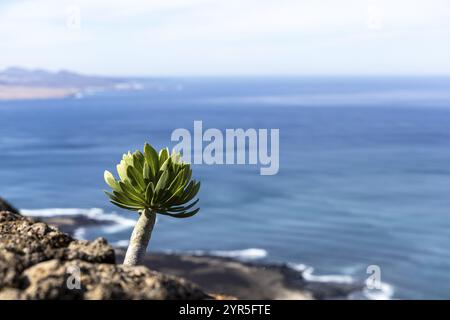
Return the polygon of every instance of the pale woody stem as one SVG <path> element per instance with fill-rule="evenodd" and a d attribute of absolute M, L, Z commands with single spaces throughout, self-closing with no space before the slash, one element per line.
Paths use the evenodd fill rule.
<path fill-rule="evenodd" d="M 142 264 L 151 235 L 155 222 L 156 217 L 156 213 L 146 209 L 140 212 L 140 216 L 135 226 L 131 236 L 130 241 L 125 257 L 123 265 L 133 266 Z"/>

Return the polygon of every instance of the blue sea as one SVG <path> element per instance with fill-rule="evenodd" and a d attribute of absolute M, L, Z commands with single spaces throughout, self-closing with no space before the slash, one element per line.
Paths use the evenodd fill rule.
<path fill-rule="evenodd" d="M 83 214 L 110 223 L 100 226 L 78 228 L 76 235 L 89 240 L 102 235 L 114 244 L 126 244 L 137 215 L 111 206 L 104 193 L 103 173 L 105 169 L 112 171 L 124 152 L 141 148 L 146 140 L 158 148 L 176 145 L 170 139 L 173 129 L 184 128 L 192 131 L 194 120 L 202 120 L 204 128 L 262 128 L 278 128 L 280 132 L 280 170 L 276 176 L 260 176 L 258 165 L 194 165 L 194 176 L 202 181 L 200 213 L 191 219 L 159 218 L 148 250 L 216 254 L 264 262 L 286 262 L 315 281 L 363 281 L 368 277 L 367 268 L 374 265 L 380 268 L 382 289 L 364 293 L 370 298 L 427 299 L 450 299 L 450 78 L 440 77 L 409 78 L 405 77 L 377 78 L 333 77 L 273 78 L 205 78 L 141 79 L 144 89 L 137 91 L 107 91 L 76 98 L 53 100 L 0 102 L 0 195 L 29 215 L 60 215 Z"/>

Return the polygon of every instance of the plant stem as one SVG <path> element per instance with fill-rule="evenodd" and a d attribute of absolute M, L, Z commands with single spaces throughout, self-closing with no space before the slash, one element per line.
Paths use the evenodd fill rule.
<path fill-rule="evenodd" d="M 156 213 L 151 211 L 147 209 L 143 209 L 145 210 L 140 211 L 140 216 L 135 226 L 131 236 L 130 241 L 125 257 L 123 265 L 133 266 L 142 264 L 143 260 L 151 235 L 155 222 L 156 217 Z"/>

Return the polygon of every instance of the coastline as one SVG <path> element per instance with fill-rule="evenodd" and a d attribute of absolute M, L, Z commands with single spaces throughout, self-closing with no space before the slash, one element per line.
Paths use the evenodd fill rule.
<path fill-rule="evenodd" d="M 23 100 L 59 99 L 73 96 L 77 94 L 78 90 L 74 88 L 68 87 L 46 87 L 19 86 L 1 85 L 0 83 L 0 101 Z"/>
<path fill-rule="evenodd" d="M 206 292 L 214 292 L 222 295 L 235 297 L 239 299 L 274 300 L 299 300 L 348 299 L 350 295 L 363 289 L 362 284 L 354 283 L 320 282 L 309 281 L 304 278 L 301 272 L 295 270 L 286 264 L 245 262 L 231 258 L 208 255 L 194 255 L 187 253 L 171 253 L 157 252 L 147 254 L 144 261 L 144 265 L 151 269 L 159 272 L 184 278 L 197 284 Z M 116 248 L 116 263 L 123 261 L 125 250 L 121 248 Z"/>
<path fill-rule="evenodd" d="M 263 263 L 205 253 L 177 252 L 151 252 L 146 255 L 144 263 L 149 269 L 167 274 L 181 277 L 196 283 L 207 292 L 212 292 L 241 299 L 281 299 L 296 300 L 329 299 L 367 299 L 363 294 L 364 284 L 360 282 L 311 280 L 307 277 L 306 270 L 299 270 L 288 263 Z M 62 231 L 74 235 L 79 228 L 103 225 L 108 221 L 100 221 L 84 215 L 74 215 L 72 216 L 48 216 L 42 217 L 36 216 L 32 217 L 57 227 Z M 124 256 L 125 248 L 113 245 L 116 252 L 116 263 L 120 264 Z"/>

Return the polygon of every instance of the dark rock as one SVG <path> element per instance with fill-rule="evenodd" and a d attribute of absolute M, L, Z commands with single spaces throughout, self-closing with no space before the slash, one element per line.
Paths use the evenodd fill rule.
<path fill-rule="evenodd" d="M 15 208 L 5 200 L 0 197 L 0 211 L 8 211 L 10 212 L 19 214 L 19 210 L 18 210 Z"/>
<path fill-rule="evenodd" d="M 38 222 L 15 213 L 3 211 L 0 215 L 0 299 L 200 299 L 211 298 L 195 285 L 183 279 L 151 271 L 144 266 L 132 267 L 114 264 L 115 256 L 113 248 L 107 244 L 105 239 L 99 238 L 93 241 L 79 241 L 42 222 Z M 79 286 L 70 286 L 73 280 L 78 278 Z"/>
<path fill-rule="evenodd" d="M 73 235 L 76 230 L 81 227 L 86 227 L 105 226 L 114 224 L 114 221 L 107 221 L 103 220 L 101 221 L 88 217 L 81 215 L 75 215 L 71 216 L 61 216 L 41 217 L 37 217 L 36 219 L 44 222 L 49 225 L 57 227 L 60 231 L 68 234 Z"/>

